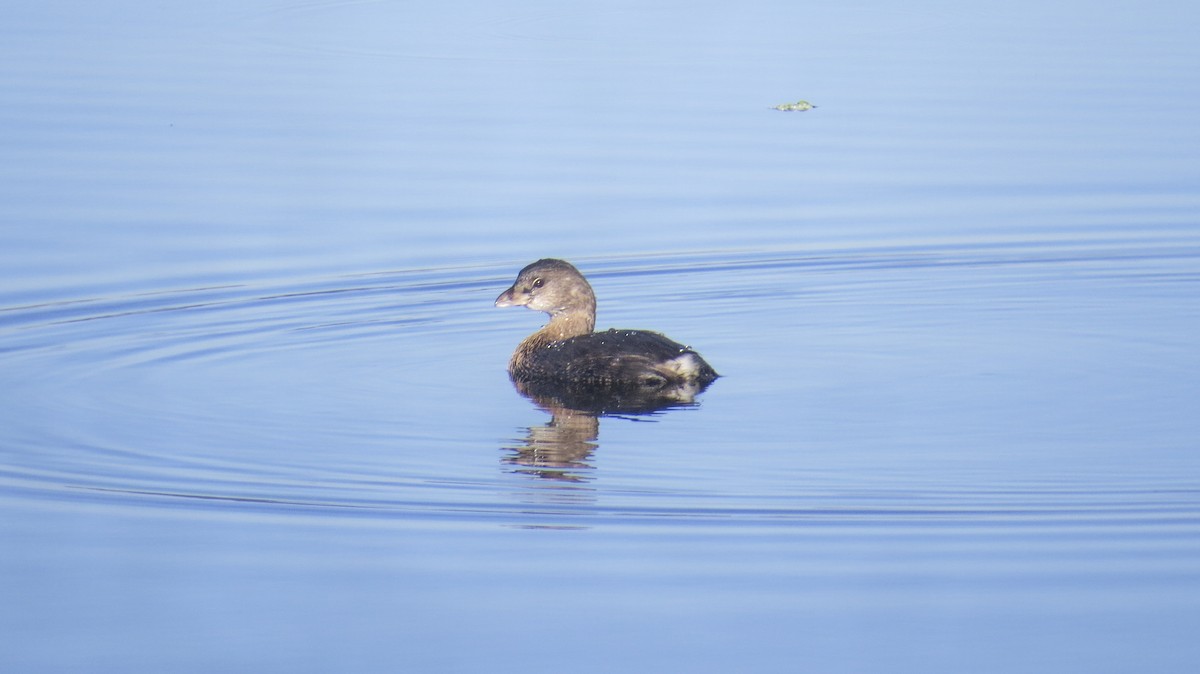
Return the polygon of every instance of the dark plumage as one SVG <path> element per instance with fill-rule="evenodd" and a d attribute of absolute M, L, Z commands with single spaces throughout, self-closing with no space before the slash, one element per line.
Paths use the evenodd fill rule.
<path fill-rule="evenodd" d="M 694 391 L 702 389 L 719 376 L 695 351 L 658 333 L 638 330 L 611 330 L 594 333 L 596 301 L 592 288 L 576 268 L 562 260 L 542 259 L 522 269 L 513 285 L 496 299 L 496 307 L 523 306 L 550 314 L 550 323 L 521 342 L 510 360 L 509 371 L 514 380 L 526 382 L 542 381 L 578 385 L 656 389 L 685 387 Z"/>

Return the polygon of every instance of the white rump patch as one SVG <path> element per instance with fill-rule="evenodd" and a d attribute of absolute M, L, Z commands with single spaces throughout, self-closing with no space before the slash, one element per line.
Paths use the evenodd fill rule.
<path fill-rule="evenodd" d="M 696 379 L 701 373 L 701 367 L 700 362 L 694 353 L 687 352 L 662 364 L 661 369 L 671 372 L 681 378 L 688 379 Z"/>

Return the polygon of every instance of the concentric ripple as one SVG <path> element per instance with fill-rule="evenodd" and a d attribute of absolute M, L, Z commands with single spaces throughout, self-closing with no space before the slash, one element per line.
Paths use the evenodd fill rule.
<path fill-rule="evenodd" d="M 1161 425 L 1173 412 L 1160 405 L 1195 388 L 1171 367 L 1196 367 L 1190 338 L 1174 318 L 1170 330 L 1144 331 L 1125 321 L 1163 313 L 1138 302 L 1175 302 L 1194 293 L 1200 251 L 1189 247 L 1094 241 L 1086 245 L 1033 243 L 682 255 L 579 260 L 601 295 L 601 321 L 632 321 L 689 339 L 726 374 L 692 409 L 597 418 L 541 409 L 512 390 L 502 370 L 509 350 L 539 319 L 527 312 L 494 310 L 489 301 L 517 268 L 511 265 L 405 271 L 157 291 L 5 308 L 0 314 L 0 348 L 7 380 L 2 476 L 9 498 L 179 508 L 295 509 L 349 515 L 557 521 L 706 522 L 993 520 L 1024 522 L 1089 521 L 1114 526 L 1146 518 L 1194 523 L 1198 514 L 1196 485 L 1175 469 L 1187 461 L 1177 445 L 1188 424 Z M 1159 422 L 1154 462 L 1128 460 L 1133 433 L 1113 435 L 1104 416 L 1122 409 L 1134 431 Z M 782 361 L 769 345 L 788 329 L 799 346 Z M 1159 409 L 1130 397 L 1156 395 Z"/>

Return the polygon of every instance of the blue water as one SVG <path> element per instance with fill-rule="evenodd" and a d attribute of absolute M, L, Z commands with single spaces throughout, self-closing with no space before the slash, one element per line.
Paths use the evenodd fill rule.
<path fill-rule="evenodd" d="M 0 671 L 13 672 L 939 671 L 1192 672 L 1200 665 L 1200 347 L 1200 82 L 1191 3 L 829 4 L 513 3 L 221 2 L 196 5 L 33 3 L 10 8 L 0 29 Z M 724 375 L 691 406 L 602 416 L 538 404 L 515 391 L 503 370 L 513 347 L 545 317 L 491 304 L 526 263 L 548 255 L 572 260 L 599 294 L 599 326 L 656 329 L 695 348 Z M 818 107 L 802 113 L 771 109 L 803 98 Z"/>

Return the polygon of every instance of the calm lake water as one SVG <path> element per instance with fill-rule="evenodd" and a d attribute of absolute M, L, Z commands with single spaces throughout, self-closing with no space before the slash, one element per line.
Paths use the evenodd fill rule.
<path fill-rule="evenodd" d="M 0 28 L 0 670 L 7 672 L 1130 672 L 1194 672 L 1200 665 L 1200 182 L 1200 8 L 1193 2 L 824 3 L 246 1 L 17 3 Z M 724 375 L 693 404 L 641 414 L 552 410 L 518 394 L 504 372 L 511 349 L 545 317 L 491 304 L 524 264 L 547 255 L 570 259 L 590 277 L 600 299 L 599 327 L 654 328 L 695 347 Z M 801 113 L 771 109 L 804 98 L 818 107 Z"/>

